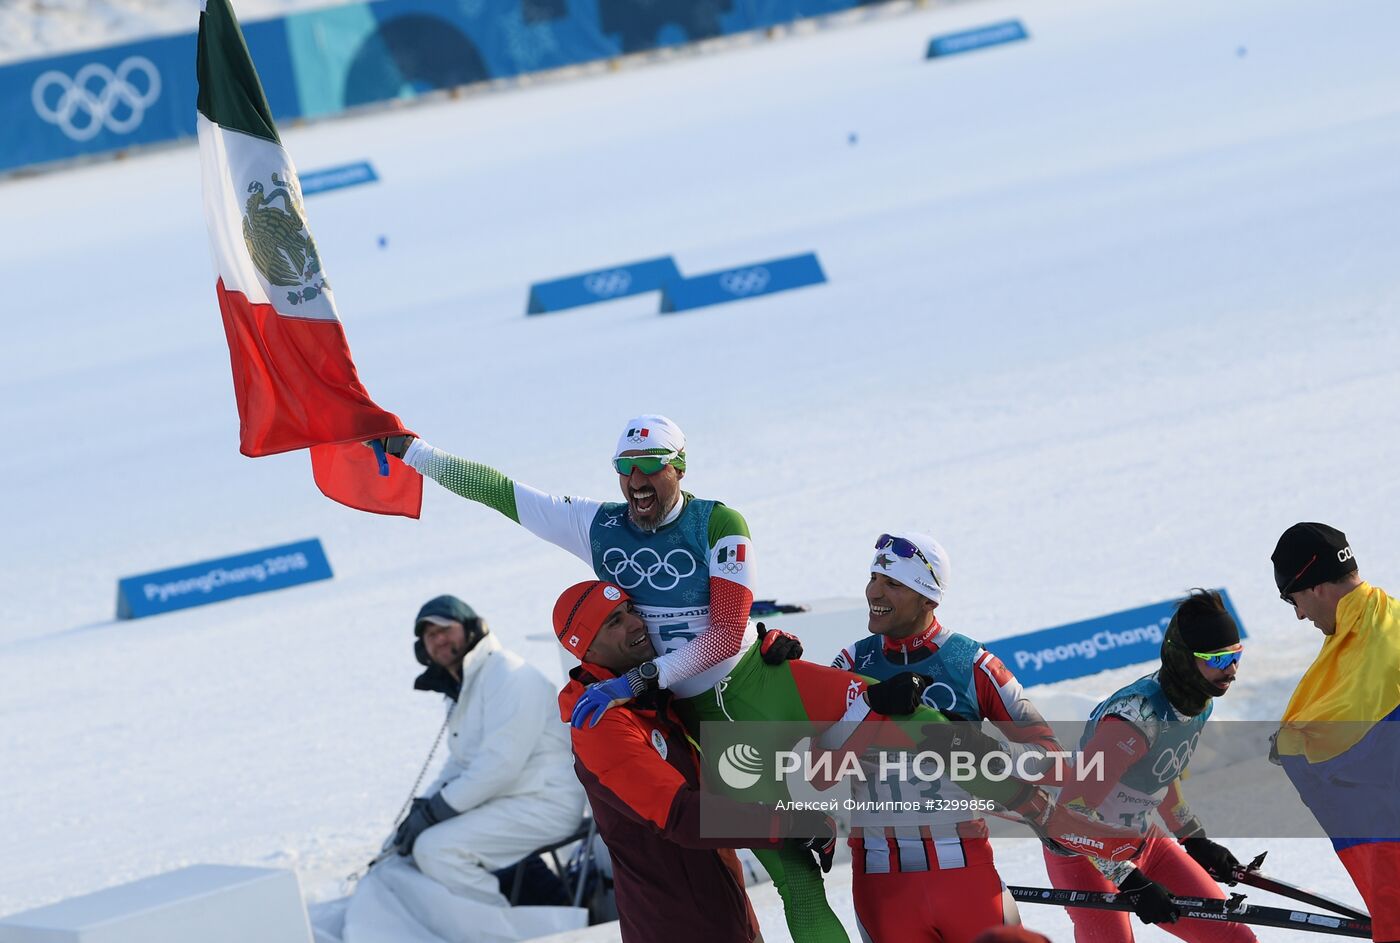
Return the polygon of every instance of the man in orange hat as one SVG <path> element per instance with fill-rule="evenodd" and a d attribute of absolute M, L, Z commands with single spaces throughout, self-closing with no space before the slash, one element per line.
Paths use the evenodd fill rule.
<path fill-rule="evenodd" d="M 702 797 L 701 760 L 672 704 L 673 695 L 657 687 L 604 713 L 596 725 L 571 728 L 575 770 L 587 793 L 598 829 L 611 854 L 621 935 L 624 943 L 655 940 L 663 932 L 669 943 L 755 940 L 759 932 L 733 847 L 776 849 L 786 840 L 811 852 L 823 870 L 829 870 L 837 836 L 835 824 L 825 813 L 807 810 L 778 810 L 768 804 L 742 803 L 716 794 L 703 795 L 707 815 L 718 813 L 740 835 L 767 837 L 706 837 L 700 829 Z M 559 696 L 560 717 L 566 723 L 589 685 L 617 677 L 656 656 L 647 628 L 625 591 L 610 583 L 594 580 L 573 585 L 560 596 L 552 615 L 556 634 L 562 645 L 582 661 Z"/>

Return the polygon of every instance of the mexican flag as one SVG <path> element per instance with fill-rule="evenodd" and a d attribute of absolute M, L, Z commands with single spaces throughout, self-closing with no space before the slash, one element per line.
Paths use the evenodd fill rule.
<path fill-rule="evenodd" d="M 408 432 L 398 417 L 377 407 L 359 380 L 336 309 L 332 288 L 308 226 L 297 172 L 280 139 L 240 28 L 227 0 L 206 0 L 202 4 L 197 48 L 198 108 L 197 125 L 202 168 L 204 209 L 218 281 L 216 290 L 229 347 L 240 426 L 240 452 L 256 457 L 309 447 L 316 484 L 327 497 L 359 510 L 417 518 L 421 509 L 422 476 L 390 456 L 390 475 L 382 476 L 375 453 L 361 442 Z"/>

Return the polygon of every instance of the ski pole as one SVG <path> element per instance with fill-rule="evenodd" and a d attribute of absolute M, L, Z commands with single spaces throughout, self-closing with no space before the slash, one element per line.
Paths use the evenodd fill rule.
<path fill-rule="evenodd" d="M 1309 904 L 1320 907 L 1356 920 L 1370 920 L 1369 914 L 1305 888 L 1296 886 L 1264 874 L 1259 871 L 1267 852 L 1260 853 L 1248 866 L 1235 869 L 1233 876 L 1237 882 Z"/>
<path fill-rule="evenodd" d="M 1229 900 L 1176 896 L 1170 898 L 1178 909 L 1181 917 L 1219 922 L 1225 921 L 1370 939 L 1372 922 L 1324 914 L 1245 904 L 1243 895 L 1233 893 Z M 1133 911 L 1133 905 L 1128 896 L 1116 893 L 1016 886 L 1008 886 L 1008 892 L 1019 902 L 1102 910 Z"/>

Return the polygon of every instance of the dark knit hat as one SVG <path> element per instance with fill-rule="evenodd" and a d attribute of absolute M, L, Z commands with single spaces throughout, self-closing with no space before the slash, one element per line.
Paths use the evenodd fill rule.
<path fill-rule="evenodd" d="M 434 598 L 422 605 L 414 621 L 415 636 L 422 636 L 425 624 L 443 624 L 450 621 L 459 622 L 465 625 L 479 618 L 471 606 L 453 595 L 443 595 Z"/>
<path fill-rule="evenodd" d="M 463 624 L 466 651 L 471 651 L 489 631 L 471 606 L 453 595 L 443 595 L 434 598 L 422 605 L 414 621 L 415 646 L 414 651 L 416 660 L 429 669 L 414 682 L 417 689 L 442 691 L 455 699 L 457 686 L 443 668 L 434 663 L 428 653 L 423 637 L 428 625 L 447 625 L 454 622 Z M 453 689 L 447 692 L 439 682 L 443 679 Z M 441 675 L 439 679 L 435 680 L 435 675 Z"/>
<path fill-rule="evenodd" d="M 1336 580 L 1358 569 L 1352 550 L 1344 533 L 1325 524 L 1313 522 L 1301 522 L 1290 527 L 1280 537 L 1271 558 L 1274 567 L 1276 583 L 1281 594 L 1289 594 Z"/>
<path fill-rule="evenodd" d="M 1239 643 L 1240 637 L 1238 624 L 1225 607 L 1222 598 L 1217 592 L 1197 589 L 1181 602 L 1174 613 L 1170 625 L 1176 628 L 1181 644 L 1193 652 L 1216 652 L 1225 650 Z"/>
<path fill-rule="evenodd" d="M 1159 680 L 1171 704 L 1184 716 L 1197 716 L 1203 711 L 1211 698 L 1220 696 L 1228 689 L 1206 680 L 1196 665 L 1195 652 L 1216 652 L 1228 649 L 1240 642 L 1238 625 L 1225 607 L 1222 596 L 1213 591 L 1195 589 L 1179 604 L 1170 621 L 1160 652 L 1162 664 Z"/>

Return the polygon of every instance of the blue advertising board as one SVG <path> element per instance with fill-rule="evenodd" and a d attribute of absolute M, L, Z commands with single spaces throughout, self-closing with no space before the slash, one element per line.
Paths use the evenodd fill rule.
<path fill-rule="evenodd" d="M 527 315 L 543 314 L 647 292 L 660 290 L 664 284 L 682 278 L 674 261 L 669 255 L 657 258 L 579 274 L 531 285 L 527 304 Z"/>
<path fill-rule="evenodd" d="M 298 174 L 303 196 L 305 196 L 377 181 L 379 179 L 369 161 L 361 161 L 356 163 Z"/>
<path fill-rule="evenodd" d="M 309 9 L 281 18 L 244 23 L 242 28 L 276 121 L 332 115 L 366 104 L 415 97 L 424 93 L 750 31 L 859 6 L 862 0 L 477 0 L 376 0 Z M 196 110 L 194 20 L 190 33 L 0 66 L 0 172 L 193 136 Z"/>
<path fill-rule="evenodd" d="M 1179 599 L 1173 599 L 1096 618 L 986 643 L 984 647 L 1001 659 L 1024 685 L 1044 684 L 1092 674 L 1133 664 L 1158 660 L 1164 635 Z M 1227 591 L 1219 589 L 1229 612 L 1239 625 L 1241 639 L 1247 635 Z"/>
<path fill-rule="evenodd" d="M 1028 34 L 1020 20 L 1012 20 L 951 34 L 946 34 L 932 38 L 927 49 L 926 58 L 936 58 L 975 50 L 1005 43 L 1029 39 Z"/>
<path fill-rule="evenodd" d="M 193 136 L 196 117 L 195 37 L 193 33 L 15 63 L 0 70 L 0 171 Z M 266 89 L 274 117 L 280 119 L 300 114 L 285 30 L 278 21 L 263 21 L 245 26 L 246 39 Z"/>
<path fill-rule="evenodd" d="M 815 253 L 802 255 L 753 264 L 669 282 L 662 288 L 661 313 L 672 313 L 784 291 L 826 282 L 826 278 Z"/>
<path fill-rule="evenodd" d="M 313 539 L 120 579 L 118 583 L 117 619 L 134 619 L 330 578 L 333 574 L 320 541 Z"/>

